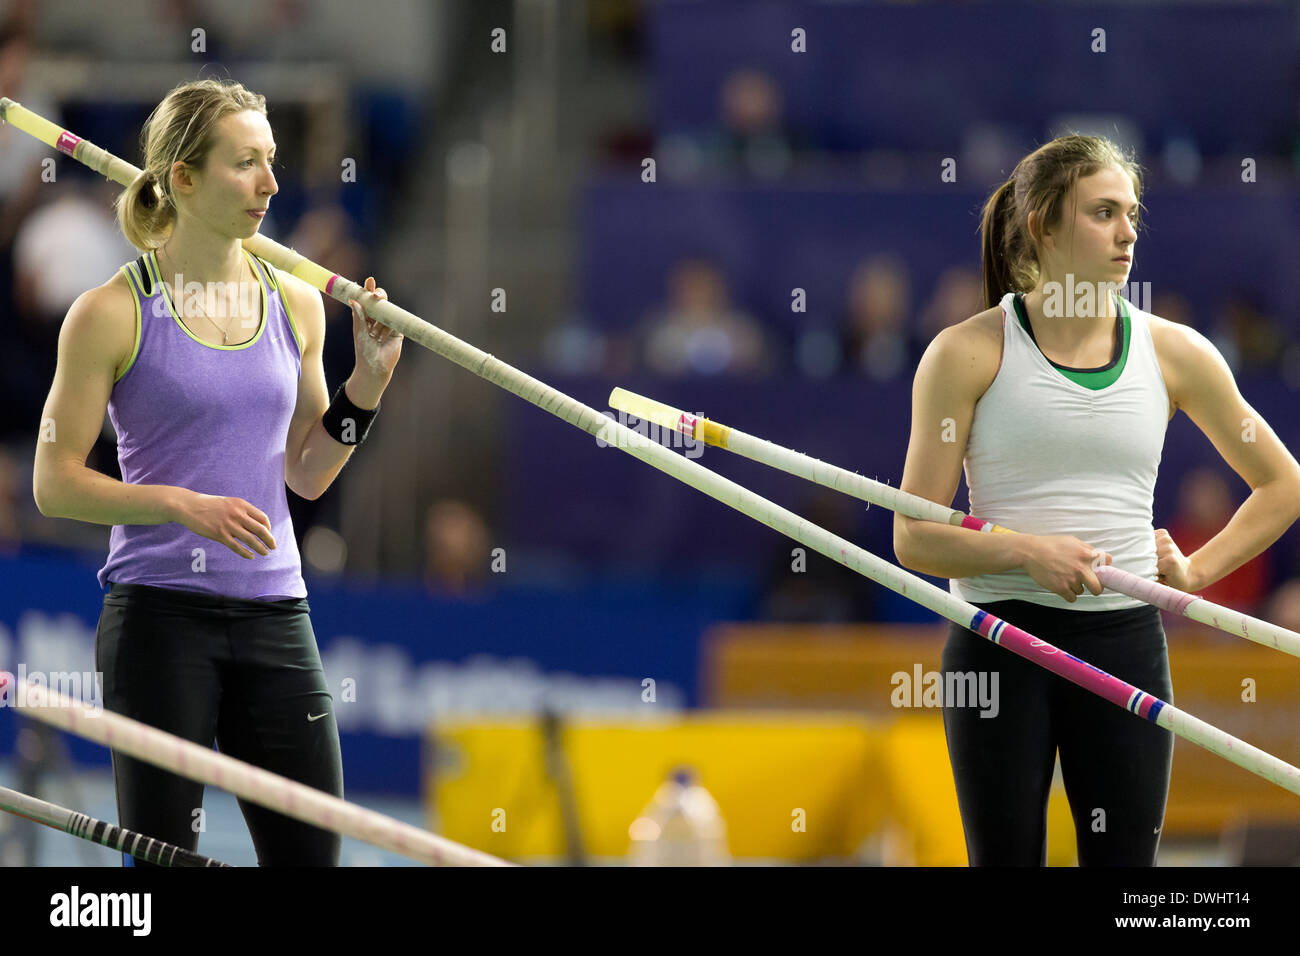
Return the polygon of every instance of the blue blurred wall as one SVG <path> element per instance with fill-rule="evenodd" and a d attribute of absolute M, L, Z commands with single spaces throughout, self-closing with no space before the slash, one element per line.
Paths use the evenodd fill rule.
<path fill-rule="evenodd" d="M 431 720 L 478 714 L 537 714 L 546 706 L 652 717 L 696 702 L 699 637 L 712 621 L 744 618 L 754 597 L 743 582 L 633 582 L 606 575 L 572 587 L 503 587 L 470 602 L 435 598 L 412 583 L 373 588 L 309 578 L 311 615 L 340 726 L 347 788 L 365 792 L 418 793 L 421 761 L 420 735 Z M 12 671 L 93 671 L 94 631 L 103 599 L 95 583 L 96 556 L 31 549 L 0 559 L 0 668 Z M 22 707 L 0 707 L 0 755 L 11 754 Z M 107 749 L 69 737 L 69 752 L 79 764 L 108 766 Z M 643 701 L 643 680 L 655 680 L 655 702 Z M 355 681 L 355 700 L 350 703 L 342 693 L 344 680 Z"/>

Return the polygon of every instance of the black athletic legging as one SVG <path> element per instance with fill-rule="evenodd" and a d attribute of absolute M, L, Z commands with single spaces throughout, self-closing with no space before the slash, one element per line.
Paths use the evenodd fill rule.
<path fill-rule="evenodd" d="M 997 716 L 983 717 L 978 706 L 954 707 L 945 699 L 944 722 L 970 864 L 1040 866 L 1046 863 L 1046 810 L 1058 747 L 1065 788 L 1075 823 L 1080 865 L 1154 866 L 1163 822 L 1173 750 L 1173 734 L 956 624 L 951 624 L 942 658 L 943 672 L 999 673 Z M 1056 609 L 1021 601 L 1002 601 L 977 606 L 1168 703 L 1173 702 L 1165 636 L 1157 608 L 1151 607 L 1093 612 Z"/>
<path fill-rule="evenodd" d="M 331 794 L 343 797 L 341 754 L 332 698 L 327 689 L 305 599 L 264 602 L 226 598 L 170 589 L 113 583 L 105 596 L 96 636 L 96 667 L 103 675 L 104 707 L 210 748 L 215 740 L 221 752 Z M 120 826 L 195 851 L 204 786 L 113 750 L 112 755 Z M 260 865 L 338 865 L 341 837 L 241 799 L 239 805 L 249 829 Z M 125 865 L 150 865 L 124 856 Z"/>

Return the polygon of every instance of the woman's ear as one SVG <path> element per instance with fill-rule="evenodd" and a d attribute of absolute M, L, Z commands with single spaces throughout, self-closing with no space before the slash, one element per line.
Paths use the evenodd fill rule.
<path fill-rule="evenodd" d="M 170 172 L 172 190 L 174 194 L 182 193 L 187 194 L 196 188 L 196 176 L 193 170 L 183 161 L 178 161 L 172 164 Z"/>

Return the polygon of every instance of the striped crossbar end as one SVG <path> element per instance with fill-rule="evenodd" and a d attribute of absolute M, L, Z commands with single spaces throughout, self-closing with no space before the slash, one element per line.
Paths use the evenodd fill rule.
<path fill-rule="evenodd" d="M 168 867 L 231 867 L 231 865 L 166 842 L 74 812 L 66 831 L 71 834 L 150 863 Z"/>

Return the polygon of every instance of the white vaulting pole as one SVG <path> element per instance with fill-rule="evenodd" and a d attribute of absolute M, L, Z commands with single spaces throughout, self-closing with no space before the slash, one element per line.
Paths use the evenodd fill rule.
<path fill-rule="evenodd" d="M 111 711 L 93 708 L 32 680 L 21 686 L 11 673 L 0 671 L 0 692 L 19 705 L 28 716 L 188 778 L 210 784 L 304 822 L 345 835 L 430 865 L 509 865 L 502 860 L 215 751 Z"/>
<path fill-rule="evenodd" d="M 125 853 L 147 862 L 169 867 L 229 867 L 230 865 L 139 833 L 113 825 L 23 793 L 0 786 L 0 810 L 22 817 L 102 846 Z M 0 689 L 4 688 L 8 675 L 0 673 Z"/>
<path fill-rule="evenodd" d="M 744 432 L 617 387 L 609 397 L 610 407 L 742 456 L 912 518 L 948 524 L 986 533 L 1017 533 L 1012 530 L 956 510 Z M 1233 610 L 1110 565 L 1098 565 L 1094 570 L 1104 586 L 1170 612 L 1300 658 L 1300 633 Z"/>
<path fill-rule="evenodd" d="M 628 436 L 634 441 L 641 437 L 597 412 L 388 301 L 378 301 L 365 308 L 368 315 L 419 344 L 592 435 L 631 450 L 626 444 Z M 0 118 L 81 162 L 115 182 L 126 186 L 141 173 L 137 167 L 78 137 L 8 99 L 0 97 Z M 360 300 L 363 287 L 324 268 L 261 234 L 245 239 L 242 245 L 283 271 L 291 273 L 339 301 Z M 661 462 L 677 457 L 663 449 L 666 457 Z"/>
<path fill-rule="evenodd" d="M 552 414 L 768 526 L 1108 700 L 1291 791 L 1300 795 L 1299 769 L 1060 650 L 868 552 L 645 437 L 385 300 L 368 307 L 368 314 L 411 339 Z M 359 296 L 361 287 L 326 270 L 265 237 L 255 236 L 244 245 L 285 271 L 290 271 L 343 302 Z M 95 158 L 96 170 L 116 170 L 130 182 L 130 165 L 36 117 L 61 144 L 65 135 L 77 142 L 62 150 L 81 160 L 84 154 Z M 0 112 L 8 121 L 31 124 L 32 113 L 0 98 Z"/>

